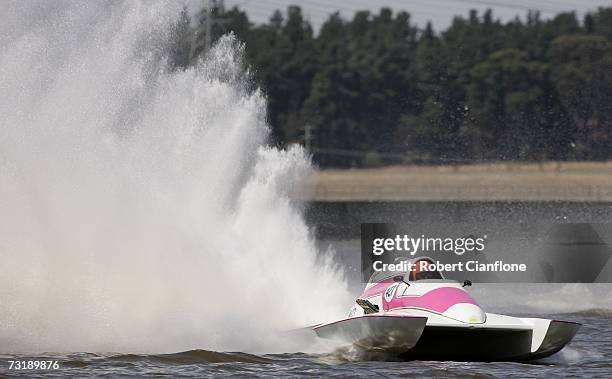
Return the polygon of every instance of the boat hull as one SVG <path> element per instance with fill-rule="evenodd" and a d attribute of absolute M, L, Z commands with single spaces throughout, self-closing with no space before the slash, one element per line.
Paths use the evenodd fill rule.
<path fill-rule="evenodd" d="M 315 327 L 314 330 L 319 337 L 338 340 L 351 344 L 370 352 L 386 353 L 405 360 L 444 360 L 467 361 L 525 361 L 544 358 L 557 352 L 569 343 L 579 329 L 580 324 L 551 320 L 540 343 L 534 344 L 534 339 L 538 338 L 534 329 L 529 329 L 522 326 L 491 327 L 486 325 L 454 326 L 427 325 L 427 318 L 384 315 L 365 315 Z"/>
<path fill-rule="evenodd" d="M 320 325 L 313 328 L 317 335 L 322 338 L 332 339 L 342 341 L 370 351 L 379 351 L 400 354 L 413 348 L 418 342 L 425 327 L 427 319 L 426 317 L 380 315 L 373 316 L 367 315 L 350 318 L 327 324 Z"/>

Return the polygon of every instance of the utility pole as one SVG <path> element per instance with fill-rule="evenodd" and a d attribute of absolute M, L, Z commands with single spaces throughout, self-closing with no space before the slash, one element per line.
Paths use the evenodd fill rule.
<path fill-rule="evenodd" d="M 312 139 L 312 126 L 309 124 L 305 124 L 304 129 L 304 145 L 307 151 L 311 151 Z"/>
<path fill-rule="evenodd" d="M 190 52 L 190 59 L 194 58 L 199 53 L 198 48 L 202 47 L 202 51 L 205 55 L 211 48 L 213 42 L 212 35 L 214 25 L 223 25 L 232 21 L 231 20 L 218 17 L 219 13 L 223 13 L 224 7 L 223 0 L 204 0 L 202 10 L 200 13 L 199 24 L 193 36 Z M 204 44 L 201 46 L 198 38 L 201 34 L 201 29 L 203 29 L 204 37 Z M 215 18 L 215 13 L 217 14 Z"/>
<path fill-rule="evenodd" d="M 209 51 L 211 47 L 212 41 L 211 35 L 212 31 L 212 23 L 213 25 L 212 12 L 213 0 L 209 0 L 209 2 L 208 6 L 204 9 L 205 15 L 205 49 L 204 51 L 205 53 Z"/>

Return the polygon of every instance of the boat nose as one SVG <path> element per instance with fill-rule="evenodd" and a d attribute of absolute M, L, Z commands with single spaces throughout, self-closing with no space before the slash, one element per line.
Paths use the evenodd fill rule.
<path fill-rule="evenodd" d="M 478 305 L 470 303 L 458 303 L 453 305 L 442 314 L 453 319 L 463 322 L 473 324 L 483 324 L 486 320 L 486 314 Z"/>

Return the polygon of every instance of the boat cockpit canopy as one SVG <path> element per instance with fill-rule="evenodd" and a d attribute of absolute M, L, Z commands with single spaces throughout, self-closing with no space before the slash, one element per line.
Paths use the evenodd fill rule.
<path fill-rule="evenodd" d="M 421 258 L 414 261 L 414 265 L 412 269 L 409 274 L 409 281 L 415 281 L 429 279 L 444 279 L 442 275 L 435 267 L 435 263 L 432 259 L 428 258 Z"/>

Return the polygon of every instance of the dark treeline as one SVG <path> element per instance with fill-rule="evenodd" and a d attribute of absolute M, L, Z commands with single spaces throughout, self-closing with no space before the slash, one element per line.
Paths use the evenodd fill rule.
<path fill-rule="evenodd" d="M 318 163 L 324 166 L 368 166 L 392 163 L 445 163 L 505 160 L 528 161 L 557 160 L 604 160 L 612 158 L 612 8 L 601 8 L 579 20 L 574 13 L 563 13 L 550 20 L 542 20 L 537 13 L 528 13 L 525 19 L 502 23 L 489 10 L 482 15 L 473 10 L 465 17 L 456 17 L 445 31 L 435 32 L 429 23 L 423 30 L 412 24 L 408 13 L 382 8 L 378 14 L 358 11 L 350 22 L 333 13 L 316 35 L 298 7 L 291 6 L 283 13 L 277 10 L 266 24 L 256 25 L 250 22 L 246 13 L 236 8 L 227 10 L 219 1 L 211 12 L 202 12 L 190 27 L 185 17 L 183 48 L 178 56 L 179 64 L 186 65 L 200 54 L 206 45 L 231 30 L 246 44 L 247 60 L 269 100 L 268 117 L 276 144 L 299 142 L 308 145 Z"/>

